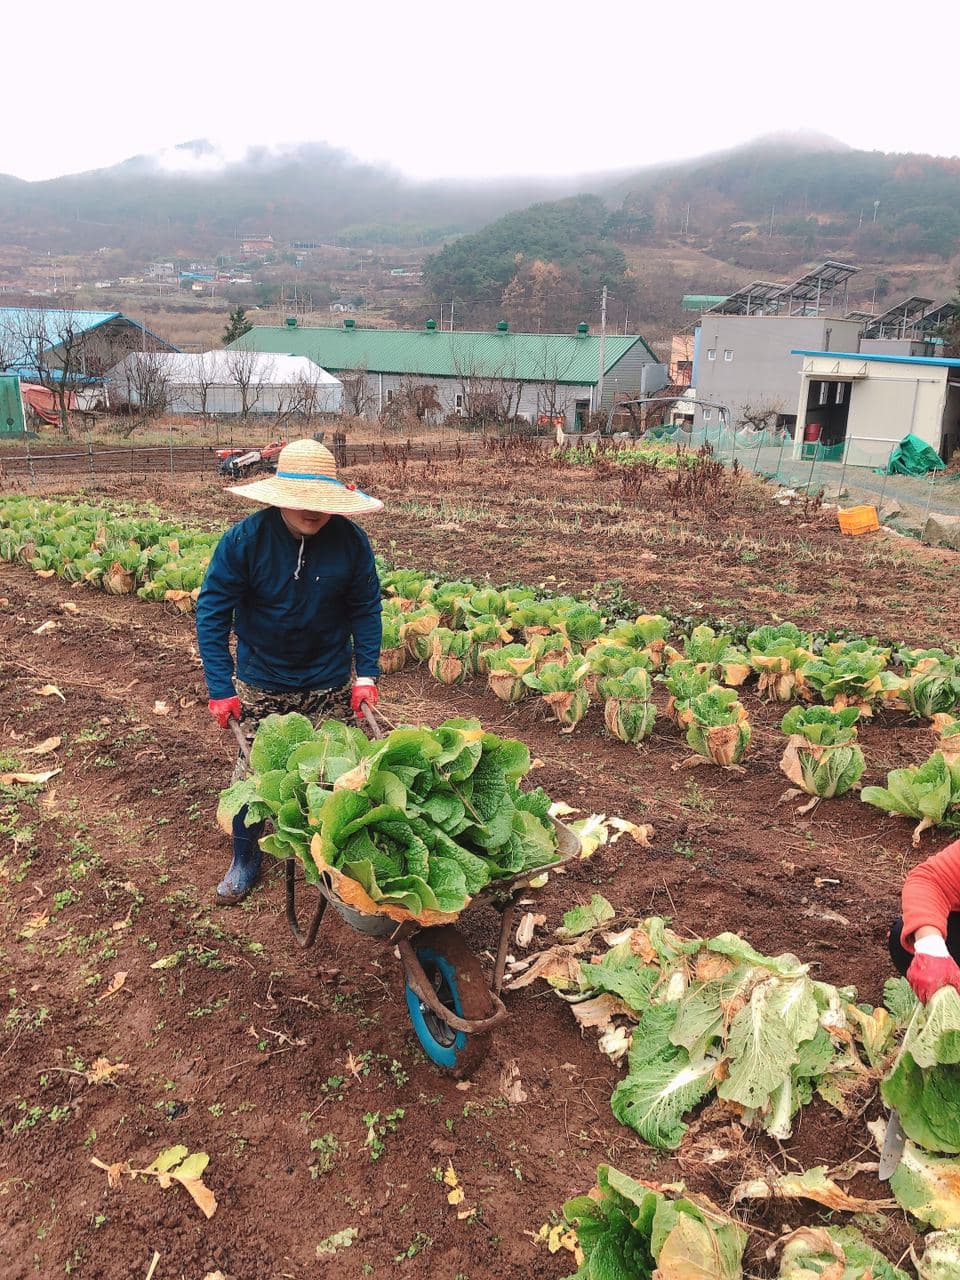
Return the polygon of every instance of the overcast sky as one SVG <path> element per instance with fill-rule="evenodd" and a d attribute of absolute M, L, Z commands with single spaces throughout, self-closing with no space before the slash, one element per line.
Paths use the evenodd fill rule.
<path fill-rule="evenodd" d="M 234 156 L 248 144 L 326 141 L 419 177 L 572 173 L 626 167 L 708 153 L 773 131 L 802 129 L 825 133 L 860 148 L 956 155 L 960 149 L 955 77 L 960 8 L 954 1 L 927 8 L 886 0 L 808 0 L 797 6 L 774 0 L 703 0 L 658 4 L 635 0 L 547 0 L 404 2 L 400 0 L 317 0 L 133 3 L 128 0 L 46 0 L 44 6 L 6 5 L 3 18 L 5 119 L 0 134 L 0 171 L 32 180 L 106 165 L 194 138 L 210 138 Z"/>

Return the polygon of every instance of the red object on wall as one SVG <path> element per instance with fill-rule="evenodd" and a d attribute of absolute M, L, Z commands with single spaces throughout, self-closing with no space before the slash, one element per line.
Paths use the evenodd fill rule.
<path fill-rule="evenodd" d="M 819 441 L 822 430 L 822 424 L 818 422 L 808 422 L 804 429 L 804 442 L 814 442 Z"/>

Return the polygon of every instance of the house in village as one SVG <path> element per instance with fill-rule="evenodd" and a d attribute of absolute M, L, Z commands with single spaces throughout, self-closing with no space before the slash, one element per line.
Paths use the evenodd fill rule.
<path fill-rule="evenodd" d="M 794 438 L 794 456 L 801 457 L 804 444 L 818 443 L 820 456 L 835 457 L 855 466 L 885 467 L 892 450 L 908 433 L 919 437 L 947 462 L 960 444 L 960 360 L 929 355 L 892 352 L 800 350 L 791 353 L 802 360 L 797 411 L 799 426 Z"/>
<path fill-rule="evenodd" d="M 503 320 L 493 332 L 441 331 L 431 319 L 422 330 L 384 330 L 359 328 L 349 316 L 340 328 L 303 327 L 291 316 L 283 326 L 257 326 L 232 345 L 263 352 L 306 356 L 339 377 L 344 386 L 343 411 L 372 418 L 388 413 L 391 404 L 402 401 L 417 405 L 434 421 L 454 416 L 472 420 L 500 421 L 519 420 L 553 428 L 561 422 L 569 430 L 586 425 L 591 412 L 657 392 L 667 383 L 667 371 L 641 336 L 591 335 L 584 323 L 573 334 L 531 334 L 511 331 Z"/>
<path fill-rule="evenodd" d="M 0 372 L 14 373 L 25 383 L 52 389 L 67 384 L 78 408 L 93 407 L 103 399 L 103 374 L 131 351 L 177 351 L 176 347 L 120 312 L 70 309 L 13 307 L 0 309 Z"/>

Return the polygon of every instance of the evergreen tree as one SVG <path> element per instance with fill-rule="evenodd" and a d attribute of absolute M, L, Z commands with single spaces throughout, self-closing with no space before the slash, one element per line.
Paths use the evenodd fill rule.
<path fill-rule="evenodd" d="M 253 326 L 247 319 L 244 308 L 238 304 L 230 313 L 228 323 L 222 336 L 222 344 L 226 346 L 252 330 Z"/>

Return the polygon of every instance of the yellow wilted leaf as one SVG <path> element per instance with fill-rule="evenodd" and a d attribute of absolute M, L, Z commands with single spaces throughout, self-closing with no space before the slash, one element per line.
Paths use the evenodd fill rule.
<path fill-rule="evenodd" d="M 448 1204 L 455 1206 L 460 1205 L 463 1201 L 465 1197 L 465 1193 L 463 1187 L 456 1186 L 448 1193 L 447 1200 Z"/>
<path fill-rule="evenodd" d="M 88 1083 L 93 1084 L 107 1083 L 116 1084 L 113 1078 L 114 1074 L 129 1070 L 129 1063 L 110 1063 L 106 1057 L 99 1057 L 94 1062 L 89 1070 L 84 1073 Z"/>
<path fill-rule="evenodd" d="M 443 1183 L 449 1187 L 457 1187 L 459 1184 L 459 1178 L 450 1162 L 447 1168 L 443 1175 Z"/>
<path fill-rule="evenodd" d="M 18 754 L 35 755 L 46 754 L 58 748 L 62 742 L 61 736 L 52 736 L 45 739 L 37 745 L 31 748 L 24 748 Z"/>
<path fill-rule="evenodd" d="M 119 971 L 115 973 L 108 986 L 96 999 L 101 1000 L 108 998 L 120 990 L 124 985 L 127 975 L 125 971 Z"/>
<path fill-rule="evenodd" d="M 0 774 L 0 783 L 7 785 L 17 784 L 26 785 L 41 785 L 63 770 L 57 769 L 37 773 L 23 772 L 13 772 Z"/>
<path fill-rule="evenodd" d="M 107 1173 L 108 1181 L 108 1185 L 112 1190 L 119 1186 L 123 1172 L 131 1172 L 128 1162 L 118 1162 L 112 1165 L 108 1165 L 96 1158 L 91 1158 L 91 1164 L 103 1171 Z"/>
<path fill-rule="evenodd" d="M 38 627 L 33 630 L 33 634 L 39 636 L 59 628 L 59 623 L 52 620 L 47 620 Z"/>
<path fill-rule="evenodd" d="M 64 695 L 58 687 L 52 684 L 47 684 L 33 691 L 39 695 L 44 697 L 55 696 L 59 697 L 62 701 L 66 700 Z"/>
<path fill-rule="evenodd" d="M 650 847 L 651 838 L 655 834 L 653 826 L 646 824 L 636 824 L 618 817 L 610 817 L 607 824 L 614 829 L 618 834 L 610 838 L 610 844 L 614 843 L 624 834 L 628 834 L 637 843 L 644 847 Z"/>
<path fill-rule="evenodd" d="M 19 937 L 29 938 L 46 927 L 49 922 L 49 915 L 45 912 L 41 911 L 30 917 L 20 931 Z"/>

